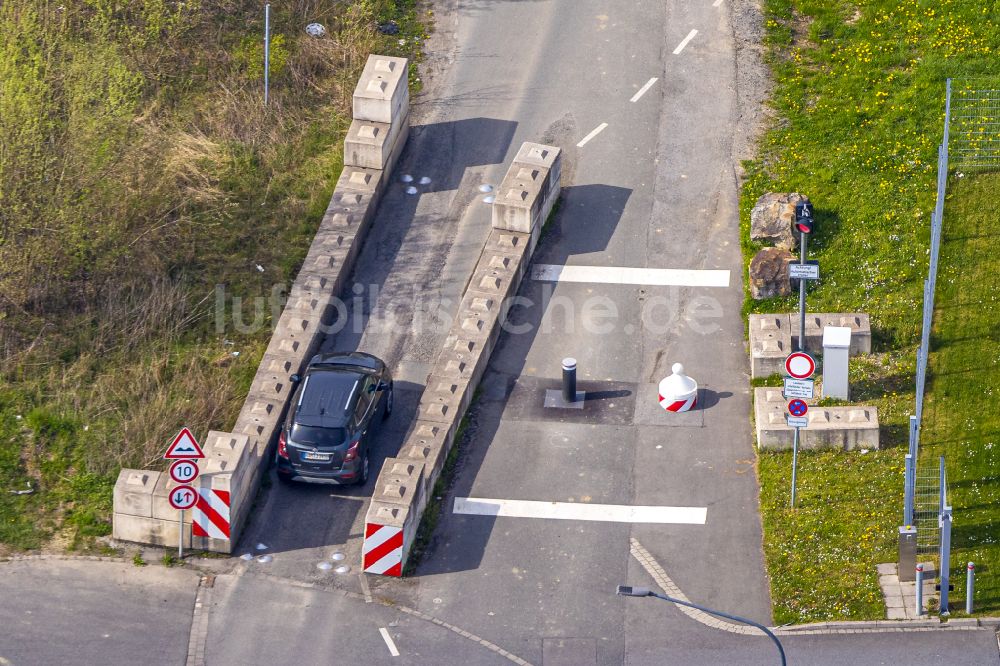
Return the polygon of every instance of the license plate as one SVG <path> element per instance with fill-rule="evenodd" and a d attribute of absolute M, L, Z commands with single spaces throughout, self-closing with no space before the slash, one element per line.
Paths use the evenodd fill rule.
<path fill-rule="evenodd" d="M 302 455 L 303 460 L 309 461 L 313 461 L 328 462 L 330 459 L 330 454 L 317 452 L 303 452 Z"/>

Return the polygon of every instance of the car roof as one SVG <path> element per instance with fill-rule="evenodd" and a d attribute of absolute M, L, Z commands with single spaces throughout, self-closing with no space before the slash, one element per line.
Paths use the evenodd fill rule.
<path fill-rule="evenodd" d="M 359 382 L 365 376 L 361 373 L 350 369 L 319 367 L 311 368 L 304 380 L 295 410 L 294 423 L 301 425 L 333 428 L 346 426 L 353 411 L 357 400 Z"/>
<path fill-rule="evenodd" d="M 377 357 L 363 352 L 352 352 L 350 353 L 339 353 L 317 354 L 310 360 L 309 367 L 313 368 L 317 366 L 343 366 L 352 367 L 358 370 L 365 371 L 363 370 L 374 371 L 379 369 L 383 364 Z"/>

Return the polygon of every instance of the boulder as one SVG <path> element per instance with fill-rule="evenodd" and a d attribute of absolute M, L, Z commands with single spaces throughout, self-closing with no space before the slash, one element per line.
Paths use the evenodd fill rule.
<path fill-rule="evenodd" d="M 757 300 L 779 296 L 786 296 L 791 294 L 791 286 L 788 274 L 788 264 L 794 260 L 794 256 L 788 251 L 780 248 L 765 248 L 757 253 L 752 260 L 749 267 L 749 282 L 751 297 Z"/>
<path fill-rule="evenodd" d="M 807 197 L 798 193 L 765 193 L 757 201 L 751 212 L 750 236 L 751 240 L 773 244 L 777 247 L 789 250 L 796 250 L 800 233 L 795 229 L 795 205 L 800 202 L 810 201 Z"/>

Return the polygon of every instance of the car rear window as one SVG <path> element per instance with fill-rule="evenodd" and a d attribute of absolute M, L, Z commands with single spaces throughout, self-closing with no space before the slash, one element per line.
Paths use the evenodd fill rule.
<path fill-rule="evenodd" d="M 314 446 L 318 448 L 330 448 L 338 446 L 344 443 L 346 436 L 345 429 L 341 428 L 326 428 L 293 424 L 290 434 L 290 438 L 293 444 Z"/>

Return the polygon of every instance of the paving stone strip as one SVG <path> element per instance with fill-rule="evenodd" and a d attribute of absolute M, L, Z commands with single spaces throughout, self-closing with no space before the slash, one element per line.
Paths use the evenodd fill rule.
<path fill-rule="evenodd" d="M 189 646 L 186 664 L 190 666 L 205 666 L 205 649 L 207 641 L 209 612 L 215 577 L 214 575 L 201 576 L 195 600 L 189 642 Z"/>
<path fill-rule="evenodd" d="M 990 629 L 1000 630 L 1000 617 L 982 617 L 953 619 L 943 622 L 936 618 L 908 620 L 842 621 L 814 623 L 790 626 L 770 627 L 771 631 L 777 635 L 793 636 L 798 635 L 870 633 L 881 633 L 915 631 L 933 631 L 948 630 L 952 631 Z M 666 595 L 685 601 L 691 602 L 669 577 L 659 564 L 637 539 L 630 538 L 630 552 Z M 704 625 L 732 633 L 748 635 L 763 636 L 763 632 L 755 627 L 735 624 L 726 621 L 699 610 L 675 604 L 681 612 Z"/>

